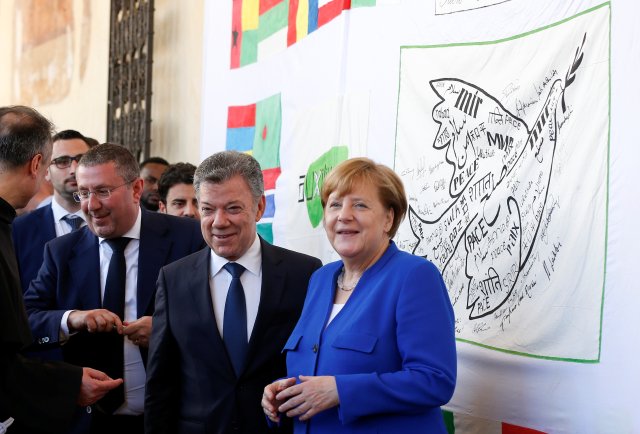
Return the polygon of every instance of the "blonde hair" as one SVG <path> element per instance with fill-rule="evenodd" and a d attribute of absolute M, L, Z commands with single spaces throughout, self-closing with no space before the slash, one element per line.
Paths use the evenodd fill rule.
<path fill-rule="evenodd" d="M 400 224 L 404 218 L 408 205 L 405 191 L 401 180 L 397 174 L 387 166 L 376 163 L 370 159 L 361 157 L 347 160 L 335 167 L 326 177 L 322 186 L 321 199 L 323 209 L 325 208 L 328 198 L 334 192 L 341 196 L 353 191 L 354 187 L 359 184 L 372 185 L 377 189 L 379 199 L 385 207 L 393 209 L 394 213 L 393 222 L 388 234 L 390 238 L 394 237 Z"/>

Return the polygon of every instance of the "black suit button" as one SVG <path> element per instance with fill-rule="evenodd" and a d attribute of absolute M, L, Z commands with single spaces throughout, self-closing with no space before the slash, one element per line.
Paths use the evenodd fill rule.
<path fill-rule="evenodd" d="M 318 344 L 314 344 L 312 350 L 315 353 L 319 352 L 318 351 Z"/>

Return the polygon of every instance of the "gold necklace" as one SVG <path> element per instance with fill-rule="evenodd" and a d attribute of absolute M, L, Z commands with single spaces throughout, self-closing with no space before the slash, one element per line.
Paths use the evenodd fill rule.
<path fill-rule="evenodd" d="M 345 286 L 344 283 L 344 268 L 343 268 L 337 280 L 337 285 L 340 290 L 346 292 L 351 292 L 357 285 L 360 279 L 360 277 L 358 277 L 354 283 L 350 286 Z"/>

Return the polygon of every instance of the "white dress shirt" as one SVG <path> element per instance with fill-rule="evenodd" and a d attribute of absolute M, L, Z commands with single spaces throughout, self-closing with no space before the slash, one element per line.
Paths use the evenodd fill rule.
<path fill-rule="evenodd" d="M 124 372 L 125 403 L 113 414 L 124 415 L 138 415 L 143 414 L 146 376 L 146 372 L 138 346 L 134 345 L 126 336 L 124 342 Z M 139 209 L 137 217 L 133 226 L 123 237 L 133 238 L 124 250 L 126 265 L 125 304 L 124 320 L 130 322 L 137 319 L 137 289 L 138 267 L 141 221 L 141 213 Z M 99 238 L 100 284 L 101 288 L 101 300 L 104 295 L 109 264 L 112 254 L 110 246 L 106 243 L 104 238 Z M 69 336 L 67 318 L 71 310 L 64 313 L 61 323 L 61 332 L 67 339 Z"/>
<path fill-rule="evenodd" d="M 56 236 L 57 237 L 70 233 L 72 230 L 68 223 L 62 219 L 66 216 L 70 214 L 76 215 L 82 219 L 84 223 L 83 222 L 82 226 L 86 225 L 86 220 L 84 215 L 81 209 L 74 213 L 70 213 L 65 209 L 54 199 L 51 202 L 52 209 Z"/>
<path fill-rule="evenodd" d="M 344 303 L 340 304 L 334 303 L 332 307 L 332 310 L 325 326 L 325 329 L 332 321 L 344 307 L 345 305 Z"/>
<path fill-rule="evenodd" d="M 246 268 L 240 278 L 244 290 L 246 303 L 248 340 L 249 340 L 254 326 L 258 311 L 260 301 L 262 277 L 262 262 L 260 241 L 257 234 L 253 243 L 244 255 L 235 262 Z M 209 278 L 211 295 L 217 326 L 220 336 L 224 336 L 223 332 L 224 312 L 228 290 L 232 278 L 231 274 L 222 267 L 229 262 L 227 259 L 217 256 L 213 250 L 211 250 L 210 269 L 210 274 Z"/>

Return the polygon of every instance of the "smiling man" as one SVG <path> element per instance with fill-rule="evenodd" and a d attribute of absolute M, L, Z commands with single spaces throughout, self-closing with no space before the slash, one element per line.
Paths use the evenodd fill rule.
<path fill-rule="evenodd" d="M 86 227 L 46 244 L 43 266 L 25 294 L 25 301 L 32 330 L 38 342 L 61 343 L 65 361 L 99 368 L 117 378 L 124 377 L 124 386 L 116 389 L 99 401 L 91 413 L 90 433 L 144 433 L 143 422 L 145 367 L 154 306 L 155 284 L 160 267 L 198 250 L 204 245 L 197 222 L 142 210 L 140 204 L 143 187 L 138 165 L 131 153 L 121 145 L 103 144 L 90 149 L 81 159 L 76 174 L 78 189 L 74 196 L 79 203 L 87 221 Z"/>
<path fill-rule="evenodd" d="M 251 434 L 267 433 L 267 426 L 260 405 L 264 385 L 286 374 L 285 359 L 281 351 L 300 314 L 310 276 L 322 264 L 318 259 L 271 245 L 257 235 L 256 224 L 264 213 L 265 203 L 263 175 L 258 162 L 251 156 L 233 151 L 225 151 L 213 155 L 202 162 L 195 173 L 194 184 L 201 217 L 201 231 L 209 247 L 162 269 L 159 277 L 154 326 L 150 349 L 145 406 L 146 434 L 203 432 L 212 433 L 233 432 Z M 290 432 L 291 426 L 284 426 L 270 433 Z"/>
<path fill-rule="evenodd" d="M 84 225 L 85 221 L 79 204 L 73 199 L 73 193 L 77 191 L 76 172 L 80 158 L 90 149 L 89 143 L 82 134 L 74 130 L 65 130 L 53 135 L 53 141 L 51 162 L 48 168 L 46 177 L 52 184 L 54 189 L 53 199 L 49 205 L 37 209 L 29 213 L 16 218 L 13 225 L 13 235 L 14 245 L 20 268 L 20 275 L 23 291 L 26 291 L 31 280 L 36 277 L 38 270 L 42 264 L 44 247 L 47 242 L 59 236 L 64 235 Z"/>
<path fill-rule="evenodd" d="M 181 217 L 187 217 L 200 219 L 197 201 L 193 184 L 193 180 L 196 167 L 189 163 L 178 163 L 170 165 L 162 175 L 158 183 L 158 192 L 160 196 L 159 207 L 159 211 L 165 213 Z"/>

